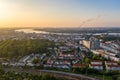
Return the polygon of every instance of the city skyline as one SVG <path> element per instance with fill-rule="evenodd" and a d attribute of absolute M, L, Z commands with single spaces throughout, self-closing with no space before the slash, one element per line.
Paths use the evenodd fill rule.
<path fill-rule="evenodd" d="M 118 0 L 0 0 L 0 27 L 63 27 L 85 27 L 119 27 L 120 25 L 120 15 L 119 17 L 120 11 L 119 7 L 120 1 Z"/>

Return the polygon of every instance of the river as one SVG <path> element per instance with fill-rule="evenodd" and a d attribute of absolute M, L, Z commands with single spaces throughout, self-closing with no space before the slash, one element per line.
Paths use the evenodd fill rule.
<path fill-rule="evenodd" d="M 50 34 L 63 35 L 81 35 L 77 33 L 57 33 L 44 31 L 40 31 L 32 29 L 18 29 L 14 31 L 16 32 L 20 32 L 29 33 L 33 33 L 46 34 Z"/>
<path fill-rule="evenodd" d="M 57 33 L 44 31 L 40 31 L 32 29 L 18 29 L 14 31 L 16 32 L 20 32 L 29 33 L 33 33 L 46 34 L 50 34 L 63 35 L 82 35 L 78 33 Z M 116 36 L 120 36 L 120 33 L 96 33 L 92 35 L 97 35 L 106 34 Z M 88 32 L 88 34 L 89 34 L 89 33 Z"/>

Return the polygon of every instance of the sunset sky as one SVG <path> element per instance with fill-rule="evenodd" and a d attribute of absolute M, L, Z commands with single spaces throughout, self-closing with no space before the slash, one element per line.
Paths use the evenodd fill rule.
<path fill-rule="evenodd" d="M 120 25 L 120 0 L 0 0 L 0 27 L 119 27 Z"/>

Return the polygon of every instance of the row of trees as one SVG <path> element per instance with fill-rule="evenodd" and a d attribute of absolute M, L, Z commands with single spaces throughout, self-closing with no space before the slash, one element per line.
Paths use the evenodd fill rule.
<path fill-rule="evenodd" d="M 51 47 L 53 46 L 53 42 L 50 41 L 45 39 L 37 40 L 38 39 L 34 40 L 8 40 L 0 41 L 0 57 L 12 58 L 15 57 L 13 58 L 18 58 L 28 54 L 35 53 L 43 53 L 48 52 L 48 49 L 46 48 Z"/>
<path fill-rule="evenodd" d="M 95 75 L 99 77 L 100 76 L 101 76 L 105 75 L 103 76 L 111 78 L 111 80 L 118 80 L 118 78 L 120 78 L 119 72 L 120 74 L 120 72 L 116 71 L 101 71 L 96 69 L 88 68 L 80 68 L 76 67 L 78 68 L 72 68 L 72 71 L 75 73 L 89 75 Z M 105 79 L 108 80 L 110 79 Z M 111 75 L 112 75 L 112 76 L 111 77 Z M 100 77 L 100 78 L 101 78 L 102 77 Z"/>
<path fill-rule="evenodd" d="M 72 68 L 72 71 L 76 73 L 80 73 L 85 74 L 87 72 L 89 74 L 97 74 L 102 75 L 102 74 L 110 76 L 111 75 L 115 75 L 120 73 L 117 71 L 103 71 L 95 69 L 89 68 L 83 68 L 75 67 L 77 68 Z"/>
<path fill-rule="evenodd" d="M 5 72 L 2 70 L 0 70 L 0 80 L 64 80 L 66 79 L 62 78 L 55 77 L 49 74 L 44 74 L 40 75 L 27 73 L 24 72 L 20 73 L 22 72 L 17 73 L 19 72 L 14 72 L 8 71 L 10 72 Z"/>

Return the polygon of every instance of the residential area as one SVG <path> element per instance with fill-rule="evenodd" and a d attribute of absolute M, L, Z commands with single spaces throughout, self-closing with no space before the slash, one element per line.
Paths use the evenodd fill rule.
<path fill-rule="evenodd" d="M 9 66 L 19 67 L 20 66 L 32 66 L 30 67 L 37 66 L 41 66 L 41 64 L 44 68 L 45 69 L 54 69 L 71 70 L 71 68 L 88 68 L 100 70 L 104 70 L 109 71 L 113 70 L 117 71 L 120 70 L 120 43 L 118 40 L 117 42 L 113 41 L 109 41 L 103 42 L 102 40 L 98 39 L 93 36 L 89 37 L 89 39 L 85 39 L 86 35 L 49 35 L 49 37 L 46 33 L 46 37 L 45 36 L 45 34 L 43 34 L 44 38 L 50 39 L 48 40 L 54 41 L 55 47 L 53 48 L 48 48 L 49 50 L 49 54 L 43 53 L 42 54 L 36 53 L 32 53 L 23 57 L 17 62 L 3 62 L 2 65 L 4 66 L 8 65 Z"/>

